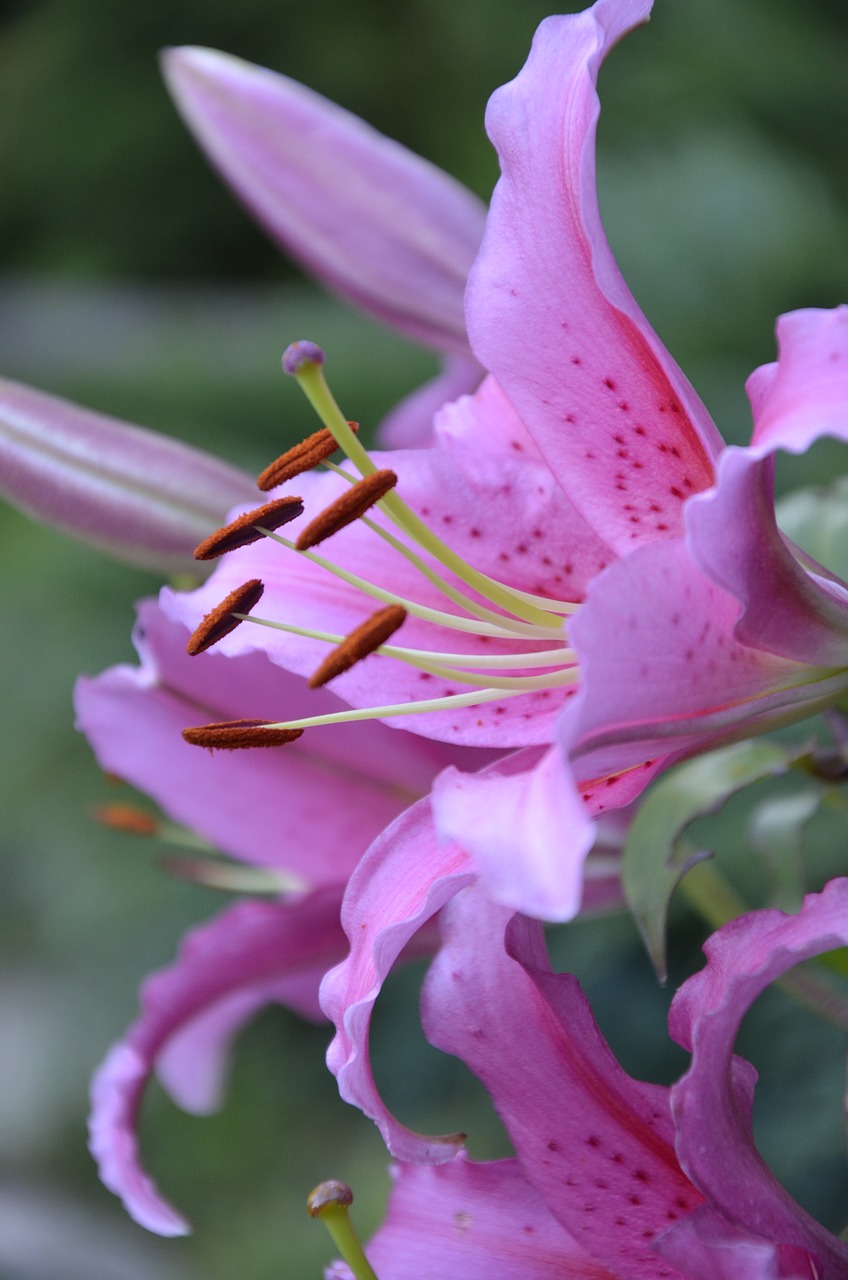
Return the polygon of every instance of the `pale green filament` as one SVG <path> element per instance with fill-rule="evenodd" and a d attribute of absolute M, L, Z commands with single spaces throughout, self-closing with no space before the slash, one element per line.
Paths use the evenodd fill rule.
<path fill-rule="evenodd" d="M 404 557 L 446 596 L 479 618 L 486 614 L 502 622 L 502 613 L 494 614 L 471 600 L 447 582 L 410 548 L 381 525 L 365 516 L 360 516 L 360 524 L 366 525 Z M 510 586 L 511 593 L 530 604 L 537 604 L 544 599 L 543 613 L 571 614 L 577 612 L 581 605 L 572 603 L 568 600 L 552 600 L 546 595 L 535 595 L 529 591 L 522 591 L 516 586 Z M 323 466 L 352 485 L 357 483 L 356 478 L 343 468 L 324 458 Z"/>
<path fill-rule="evenodd" d="M 507 654 L 488 654 L 454 653 L 437 650 L 426 650 L 385 644 L 378 647 L 374 652 L 416 665 L 418 660 L 429 661 L 437 659 L 441 662 L 471 670 L 488 669 L 542 667 L 555 668 L 576 663 L 577 659 L 574 650 L 563 648 Z M 340 634 L 307 628 L 246 614 L 234 613 L 233 616 L 244 622 L 252 623 L 303 637 L 336 645 L 341 644 L 347 637 Z"/>
<path fill-rule="evenodd" d="M 481 688 L 467 694 L 451 695 L 440 698 L 367 708 L 357 708 L 335 713 L 289 721 L 269 722 L 263 725 L 263 729 L 305 729 L 333 724 L 410 715 L 436 711 L 450 710 L 457 707 L 471 707 L 481 704 L 526 694 L 526 689 L 508 689 Z"/>
<path fill-rule="evenodd" d="M 550 611 L 545 598 L 539 596 L 537 604 L 529 593 L 516 591 L 472 568 L 433 532 L 406 504 L 396 493 L 390 491 L 377 504 L 397 525 L 435 558 L 480 595 L 528 622 L 545 625 Z M 308 360 L 294 375 L 322 422 L 363 476 L 374 473 L 377 468 L 343 416 L 327 384 L 321 366 Z M 578 606 L 572 605 L 570 612 Z"/>
<path fill-rule="evenodd" d="M 331 572 L 344 581 L 383 603 L 400 604 L 408 613 L 441 626 L 474 634 L 492 636 L 507 640 L 519 638 L 547 640 L 556 639 L 562 635 L 562 624 L 540 626 L 503 617 L 498 625 L 470 618 L 464 618 L 417 603 L 375 585 L 311 551 L 300 551 L 299 554 Z M 275 532 L 259 528 L 263 535 L 291 550 L 297 550 L 294 543 Z"/>

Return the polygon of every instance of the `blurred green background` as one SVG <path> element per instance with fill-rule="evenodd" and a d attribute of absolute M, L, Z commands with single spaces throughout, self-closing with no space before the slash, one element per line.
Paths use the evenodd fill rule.
<path fill-rule="evenodd" d="M 153 1 L 128 8 L 107 0 L 6 0 L 0 35 L 0 372 L 195 442 L 253 469 L 313 426 L 295 390 L 279 376 L 279 353 L 291 339 L 308 335 L 328 349 L 336 394 L 350 415 L 371 423 L 434 368 L 433 360 L 319 293 L 265 240 L 208 169 L 172 109 L 156 72 L 156 50 L 175 42 L 217 46 L 301 78 L 488 195 L 497 172 L 481 123 L 488 92 L 519 69 L 545 6 L 535 0 L 397 0 L 389 9 L 370 0 Z M 182 930 L 221 906 L 220 896 L 168 880 L 152 865 L 158 850 L 96 827 L 89 807 L 113 796 L 72 727 L 70 692 L 75 674 L 129 659 L 133 601 L 159 584 L 0 510 L 0 568 L 6 604 L 0 615 L 5 731 L 0 749 L 2 968 L 0 978 L 0 1275 L 6 1280 L 179 1280 L 318 1276 L 332 1249 L 302 1208 L 310 1186 L 328 1176 L 353 1183 L 364 1232 L 378 1222 L 386 1186 L 384 1148 L 368 1122 L 342 1106 L 322 1065 L 327 1034 L 274 1009 L 242 1038 L 228 1108 L 213 1120 L 186 1119 L 154 1090 L 145 1113 L 145 1152 L 162 1187 L 197 1223 L 193 1239 L 163 1244 L 132 1225 L 97 1181 L 84 1147 L 85 1092 L 90 1071 L 133 1015 L 141 976 L 171 958 Z M 781 310 L 848 300 L 848 10 L 840 0 L 658 0 L 654 21 L 615 51 L 603 72 L 600 177 L 604 221 L 634 293 L 730 438 L 741 442 L 749 431 L 743 378 L 773 353 L 773 322 Z M 840 1113 L 844 1066 L 838 1037 L 770 994 L 747 1025 L 744 1050 L 767 1069 L 758 1109 L 764 1149 L 794 1193 L 838 1230 L 848 1218 Z M 559 941 L 562 961 L 585 976 L 603 1027 L 630 1070 L 669 1081 L 683 1064 L 663 1037 L 668 995 L 657 989 L 630 922 L 622 919 L 573 925 Z M 506 1150 L 484 1099 L 454 1064 L 422 1046 L 415 1007 L 416 974 L 393 980 L 378 1017 L 377 1071 L 405 1120 L 441 1132 L 468 1128 L 477 1156 Z M 672 945 L 678 979 L 696 966 L 699 929 L 679 911 Z M 707 834 L 730 860 L 748 857 L 738 805 Z M 833 476 L 837 452 L 821 447 L 791 471 L 794 483 Z M 814 833 L 823 857 L 838 868 L 846 846 L 842 826 L 822 821 Z"/>

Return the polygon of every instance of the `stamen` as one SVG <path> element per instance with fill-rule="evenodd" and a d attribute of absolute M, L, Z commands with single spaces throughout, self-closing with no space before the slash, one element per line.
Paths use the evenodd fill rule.
<path fill-rule="evenodd" d="M 195 656 L 202 653 L 237 628 L 263 595 L 264 587 L 260 579 L 252 579 L 235 589 L 221 602 L 205 616 L 188 641 L 186 648 L 188 655 Z"/>
<path fill-rule="evenodd" d="M 347 1264 L 356 1280 L 378 1280 L 370 1265 L 350 1221 L 348 1210 L 353 1201 L 352 1190 L 345 1184 L 334 1179 L 317 1185 L 307 1198 L 307 1212 L 310 1217 L 321 1219 L 343 1259 Z"/>
<path fill-rule="evenodd" d="M 199 560 L 214 559 L 232 550 L 258 541 L 264 532 L 275 530 L 302 515 L 304 510 L 302 500 L 299 496 L 285 496 L 243 514 L 208 537 L 194 550 L 194 557 Z"/>
<path fill-rule="evenodd" d="M 505 640 L 530 639 L 554 640 L 562 635 L 562 623 L 558 618 L 554 620 L 555 625 L 543 626 L 517 621 L 507 616 L 496 615 L 500 623 L 494 624 L 432 608 L 377 586 L 365 579 L 344 569 L 314 551 L 301 552 L 307 559 L 373 598 L 388 604 L 400 604 L 409 614 L 444 627 L 472 634 L 496 637 Z M 276 533 L 267 532 L 266 536 L 290 550 L 296 550 L 296 544 Z"/>
<path fill-rule="evenodd" d="M 269 894 L 276 896 L 285 893 L 304 892 L 310 887 L 306 881 L 289 873 L 206 858 L 191 858 L 180 856 L 170 856 L 157 861 L 157 865 L 166 873 L 181 880 L 228 892 L 248 893 L 252 895 Z"/>
<path fill-rule="evenodd" d="M 324 659 L 308 681 L 309 687 L 318 688 L 348 670 L 358 662 L 373 653 L 400 628 L 407 616 L 406 611 L 398 606 L 388 606 L 374 614 L 354 630 L 333 650 Z"/>
<path fill-rule="evenodd" d="M 262 471 L 257 478 L 257 487 L 263 491 L 268 491 L 278 486 L 324 462 L 340 447 L 332 433 L 326 428 L 322 428 L 284 453 Z M 353 432 L 358 432 L 358 424 L 354 422 L 347 422 Z"/>
<path fill-rule="evenodd" d="M 383 644 L 375 652 L 404 661 L 413 666 L 438 660 L 440 664 L 465 670 L 501 669 L 542 667 L 556 669 L 577 665 L 577 656 L 575 650 L 563 647 L 527 652 L 474 654 L 466 652 L 448 652 L 432 649 L 421 649 Z M 241 620 L 295 635 L 340 646 L 346 638 L 339 634 L 308 628 L 250 615 Z"/>
<path fill-rule="evenodd" d="M 358 708 L 286 722 L 267 722 L 272 729 L 287 730 L 300 730 L 332 724 L 414 715 L 434 711 L 450 710 L 460 707 L 474 707 L 490 701 L 501 701 L 508 698 L 526 694 L 526 688 L 514 688 L 507 690 L 485 687 L 466 694 L 452 694 L 439 698 L 373 707 Z"/>
<path fill-rule="evenodd" d="M 234 721 L 213 723 L 203 726 L 189 727 L 182 730 L 182 737 L 187 743 L 212 749 L 231 750 L 258 747 L 271 747 L 289 744 L 302 736 L 303 729 L 286 727 L 274 723 L 257 719 L 243 719 Z"/>
<path fill-rule="evenodd" d="M 299 535 L 295 544 L 297 551 L 306 551 L 361 517 L 368 510 L 385 496 L 397 484 L 397 475 L 389 469 L 374 472 L 352 486 L 309 523 Z"/>
<path fill-rule="evenodd" d="M 123 803 L 112 803 L 96 806 L 92 811 L 92 816 L 101 824 L 111 829 L 145 837 L 158 835 L 160 823 L 155 816 L 134 805 Z"/>

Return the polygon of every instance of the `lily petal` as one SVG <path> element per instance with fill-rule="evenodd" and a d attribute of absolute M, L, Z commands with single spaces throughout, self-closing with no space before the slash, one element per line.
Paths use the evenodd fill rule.
<path fill-rule="evenodd" d="M 721 458 L 717 485 L 713 490 L 693 498 L 687 506 L 686 521 L 692 554 L 705 573 L 739 600 L 743 608 L 733 631 L 743 644 L 815 666 L 830 667 L 848 665 L 848 589 L 816 578 L 800 563 L 777 526 L 774 504 L 773 459 L 755 460 L 747 449 L 727 448 Z"/>
<path fill-rule="evenodd" d="M 552 468 L 587 519 L 620 552 L 680 530 L 684 497 L 709 486 L 721 441 L 702 404 L 648 324 L 621 277 L 603 233 L 595 189 L 594 137 L 599 108 L 595 85 L 599 64 L 616 41 L 649 16 L 650 0 L 601 0 L 583 14 L 546 18 L 537 31 L 530 56 L 519 77 L 493 94 L 487 114 L 487 128 L 500 156 L 502 175 L 494 193 L 482 248 L 468 284 L 467 317 L 473 352 L 501 385 Z"/>
<path fill-rule="evenodd" d="M 151 1073 L 169 1047 L 178 1046 L 166 1069 L 181 1101 L 203 1111 L 217 1103 L 230 1035 L 263 1004 L 293 1002 L 299 1010 L 306 1003 L 308 987 L 314 993 L 324 972 L 345 949 L 339 921 L 339 889 L 334 887 L 287 903 L 242 902 L 186 936 L 175 964 L 149 977 L 141 992 L 141 1014 L 121 1042 L 113 1048 L 93 1080 L 90 1145 L 105 1186 L 121 1197 L 130 1215 L 146 1228 L 163 1235 L 186 1234 L 189 1223 L 166 1202 L 139 1163 L 136 1123 L 143 1092 Z M 186 1050 L 192 1047 L 202 1055 L 192 1063 Z"/>
<path fill-rule="evenodd" d="M 831 309 L 806 309 L 784 314 L 777 321 L 778 362 L 759 367 L 749 378 L 747 388 L 754 416 L 753 453 L 760 457 L 778 448 L 801 454 L 816 440 L 825 434 L 844 440 L 848 439 L 848 306 Z"/>
<path fill-rule="evenodd" d="M 483 234 L 484 208 L 460 183 L 334 104 L 292 80 L 229 55 L 205 48 L 184 47 L 164 51 L 163 72 L 176 104 L 213 164 L 270 235 L 318 278 L 349 301 L 412 338 L 440 351 L 468 355 L 462 303 L 466 278 Z"/>
<path fill-rule="evenodd" d="M 741 644 L 734 634 L 740 603 L 699 571 L 682 540 L 647 546 L 613 565 L 595 581 L 588 600 L 570 626 L 570 635 L 581 659 L 584 687 L 562 716 L 560 741 L 576 762 L 577 773 L 608 774 L 665 756 L 667 764 L 675 758 L 802 719 L 832 704 L 846 684 L 846 674 L 831 672 Z"/>
<path fill-rule="evenodd" d="M 577 785 L 558 746 L 542 753 L 535 749 L 513 753 L 497 764 L 473 774 L 450 766 L 437 777 L 431 792 L 436 827 L 441 838 L 453 840 L 468 852 L 493 901 L 545 921 L 567 921 L 592 904 L 592 891 L 584 879 L 584 862 L 597 837 L 596 819 L 606 812 L 619 812 L 639 796 L 662 765 L 658 762 L 614 776 Z"/>
<path fill-rule="evenodd" d="M 754 1238 L 732 1227 L 707 1205 L 703 1206 L 675 1224 L 657 1240 L 656 1247 L 661 1256 L 678 1266 L 688 1280 L 819 1280 L 806 1253 Z"/>
<path fill-rule="evenodd" d="M 429 971 L 422 999 L 422 1022 L 432 1044 L 461 1058 L 483 1082 L 503 1120 L 525 1174 L 552 1214 L 589 1254 L 621 1280 L 656 1280 L 659 1266 L 650 1242 L 672 1221 L 695 1209 L 704 1199 L 679 1169 L 675 1156 L 668 1090 L 632 1080 L 618 1065 L 595 1024 L 587 1001 L 573 976 L 551 973 L 540 925 L 494 907 L 478 886 L 461 894 L 444 910 L 441 922 L 444 945 Z"/>
<path fill-rule="evenodd" d="M 703 970 L 683 984 L 672 1005 L 668 1027 L 674 1039 L 693 1054 L 691 1068 L 672 1091 L 680 1163 L 713 1204 L 731 1223 L 809 1252 L 817 1265 L 817 1276 L 837 1278 L 848 1274 L 848 1245 L 836 1239 L 795 1203 L 766 1167 L 754 1146 L 747 1117 L 740 1117 L 732 1091 L 733 1045 L 742 1017 L 761 991 L 793 966 L 823 952 L 848 944 L 848 880 L 841 879 L 830 882 L 821 894 L 808 896 L 800 913 L 792 916 L 773 910 L 754 911 L 721 928 L 705 945 L 708 962 Z"/>
<path fill-rule="evenodd" d="M 381 422 L 377 431 L 377 439 L 381 447 L 395 449 L 421 448 L 433 444 L 434 422 L 435 415 L 442 406 L 476 390 L 484 374 L 477 362 L 470 357 L 454 355 L 446 358 L 439 374 L 403 399 Z"/>
<path fill-rule="evenodd" d="M 467 855 L 456 845 L 440 843 L 433 827 L 428 802 L 423 800 L 406 811 L 374 844 L 351 876 L 342 911 L 342 923 L 351 943 L 350 955 L 324 978 L 320 996 L 322 1009 L 336 1027 L 336 1035 L 328 1051 L 327 1064 L 337 1078 L 341 1096 L 375 1121 L 390 1151 L 400 1160 L 450 1160 L 462 1143 L 461 1135 L 426 1139 L 397 1122 L 381 1099 L 371 1072 L 368 1045 L 371 1014 L 382 984 L 401 952 L 414 937 L 459 890 L 473 881 L 474 873 Z"/>
<path fill-rule="evenodd" d="M 182 741 L 180 730 L 188 725 L 243 716 L 265 717 L 340 705 L 332 693 L 307 690 L 305 682 L 273 665 L 259 652 L 232 659 L 216 652 L 190 657 L 184 652 L 188 632 L 152 600 L 141 603 L 135 638 L 142 666 L 118 666 L 92 680 L 80 679 L 75 694 L 78 723 L 92 744 L 101 765 L 152 796 L 177 822 L 201 833 L 219 849 L 253 864 L 289 870 L 312 886 L 343 883 L 372 839 L 412 800 L 427 791 L 433 777 L 450 757 L 443 748 L 374 722 L 329 727 L 308 740 L 308 750 L 300 741 L 274 751 L 207 753 Z"/>
<path fill-rule="evenodd" d="M 192 555 L 196 543 L 217 526 L 233 504 L 255 500 L 255 485 L 251 477 L 209 455 L 176 441 L 5 379 L 0 380 L 0 493 L 25 513 L 127 563 L 167 573 L 189 572 L 196 576 L 199 568 Z"/>
<path fill-rule="evenodd" d="M 394 1181 L 386 1220 L 367 1247 L 368 1258 L 381 1280 L 419 1280 L 423 1276 L 461 1276 L 465 1280 L 614 1280 L 610 1272 L 598 1265 L 554 1219 L 524 1177 L 516 1160 L 476 1163 L 461 1154 L 441 1166 L 398 1165 L 392 1171 Z"/>

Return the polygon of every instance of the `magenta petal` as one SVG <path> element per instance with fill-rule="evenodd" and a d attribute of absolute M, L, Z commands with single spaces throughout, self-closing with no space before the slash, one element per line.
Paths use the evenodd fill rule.
<path fill-rule="evenodd" d="M 351 944 L 350 956 L 326 976 L 321 988 L 321 1006 L 336 1027 L 336 1035 L 328 1051 L 327 1062 L 337 1078 L 341 1096 L 375 1120 L 390 1150 L 399 1160 L 438 1161 L 452 1158 L 461 1142 L 461 1136 L 426 1138 L 400 1125 L 386 1109 L 371 1073 L 368 1043 L 372 1010 L 383 982 L 403 949 L 451 897 L 474 879 L 468 856 L 454 844 L 439 844 L 426 800 L 411 807 L 376 841 L 352 875 L 344 901 L 342 921 Z"/>
<path fill-rule="evenodd" d="M 558 746 L 539 756 L 538 751 L 516 753 L 488 771 L 469 775 L 451 767 L 438 776 L 433 789 L 433 809 L 440 837 L 452 840 L 467 851 L 494 901 L 544 920 L 569 920 L 578 913 L 582 899 L 584 859 L 595 839 L 594 823 L 580 796 Z"/>
<path fill-rule="evenodd" d="M 368 1258 L 381 1280 L 420 1280 L 424 1277 L 455 1277 L 459 1280 L 613 1280 L 609 1272 L 599 1266 L 556 1222 L 523 1175 L 516 1160 L 474 1163 L 461 1154 L 441 1166 L 400 1165 L 393 1169 L 394 1182 L 387 1217 L 367 1248 Z"/>
<path fill-rule="evenodd" d="M 102 766 L 152 796 L 173 819 L 199 832 L 221 850 L 256 865 L 294 872 L 306 885 L 343 883 L 368 845 L 412 797 L 425 792 L 447 756 L 427 742 L 374 723 L 333 726 L 289 746 L 261 752 L 205 752 L 182 741 L 180 730 L 188 725 L 240 717 L 270 717 L 341 706 L 330 692 L 309 691 L 303 680 L 280 669 L 259 652 L 231 658 L 214 651 L 191 658 L 184 652 L 188 631 L 168 617 L 154 601 L 141 603 L 135 640 L 142 659 L 141 667 L 118 666 L 93 679 L 80 679 L 75 696 L 78 724 L 88 737 Z"/>
<path fill-rule="evenodd" d="M 834 583 L 825 584 L 814 578 L 792 553 L 775 522 L 772 459 L 757 461 L 747 449 L 727 448 L 720 461 L 717 484 L 713 490 L 693 498 L 687 506 L 686 521 L 693 557 L 710 578 L 738 598 L 743 609 L 734 629 L 736 638 L 745 644 L 811 665 L 836 667 L 848 665 L 848 592 Z"/>
<path fill-rule="evenodd" d="M 819 1269 L 817 1275 L 835 1280 L 848 1276 L 848 1246 L 831 1235 L 795 1203 L 770 1172 L 755 1149 L 746 1116 L 740 1116 L 733 1094 L 732 1054 L 735 1037 L 744 1014 L 762 990 L 795 965 L 825 951 L 848 944 L 848 879 L 833 880 L 821 894 L 808 896 L 800 913 L 792 917 L 775 910 L 755 911 L 724 926 L 706 943 L 707 966 L 683 985 L 673 1002 L 669 1023 L 672 1036 L 693 1055 L 691 1069 L 672 1090 L 678 1155 L 683 1167 L 713 1205 L 732 1223 L 772 1240 L 809 1251 Z"/>
<path fill-rule="evenodd" d="M 256 487 L 249 476 L 209 455 L 170 438 L 139 428 L 5 379 L 0 379 L 0 494 L 29 515 L 123 561 L 166 573 L 199 572 L 192 551 L 222 520 L 233 504 L 253 501 Z"/>
<path fill-rule="evenodd" d="M 755 422 L 752 450 L 759 457 L 780 447 L 794 453 L 804 452 L 818 437 L 828 435 L 844 440 L 848 439 L 848 307 L 842 306 L 832 310 L 804 309 L 781 316 L 776 324 L 780 359 L 775 363 L 763 366 L 753 373 L 747 385 Z"/>
<path fill-rule="evenodd" d="M 188 1035 L 198 1019 L 205 1021 L 205 1034 L 194 1040 L 195 1048 L 213 1056 L 196 1062 L 196 1080 L 191 1079 L 191 1064 L 185 1053 L 170 1065 L 181 1100 L 193 1100 L 195 1110 L 211 1103 L 210 1086 L 220 1083 L 229 1037 L 254 1010 L 269 1002 L 288 1003 L 290 989 L 298 1003 L 303 1001 L 305 981 L 316 988 L 322 974 L 342 954 L 344 941 L 338 918 L 339 890 L 327 890 L 288 903 L 242 902 L 186 936 L 175 964 L 149 977 L 141 991 L 141 1014 L 120 1043 L 113 1048 L 93 1080 L 90 1145 L 105 1185 L 122 1199 L 130 1215 L 143 1226 L 162 1235 L 184 1234 L 190 1226 L 161 1196 L 139 1162 L 136 1122 L 142 1095 L 151 1072 L 176 1037 Z M 210 1034 L 210 1021 L 217 1017 L 216 1035 Z"/>
<path fill-rule="evenodd" d="M 650 328 L 621 277 L 603 233 L 595 189 L 594 136 L 599 107 L 594 85 L 599 67 L 612 44 L 649 16 L 650 0 L 601 0 L 585 13 L 547 19 L 537 30 L 529 60 L 518 77 L 492 95 L 486 125 L 500 155 L 502 175 L 494 194 L 483 245 L 469 281 L 466 310 L 473 352 L 502 386 L 562 484 L 586 518 L 621 552 L 681 527 L 682 500 L 712 484 L 712 460 L 722 443 L 698 398 Z"/>
<path fill-rule="evenodd" d="M 659 1265 L 650 1241 L 671 1222 L 696 1207 L 703 1199 L 680 1171 L 672 1146 L 673 1134 L 667 1089 L 634 1081 L 618 1065 L 598 1029 L 576 978 L 551 974 L 540 925 L 516 916 L 503 943 L 510 913 L 493 906 L 476 886 L 457 897 L 442 914 L 443 947 L 428 974 L 421 1005 L 426 1036 L 438 1047 L 461 1058 L 483 1082 L 503 1120 L 525 1174 L 552 1214 L 586 1250 L 621 1280 L 656 1280 Z"/>
<path fill-rule="evenodd" d="M 458 182 L 311 90 L 273 72 L 210 49 L 184 47 L 165 51 L 162 68 L 176 104 L 213 164 L 274 239 L 332 289 L 406 335 L 442 351 L 468 355 L 463 309 L 464 284 L 482 235 L 484 212 L 480 202 Z"/>

